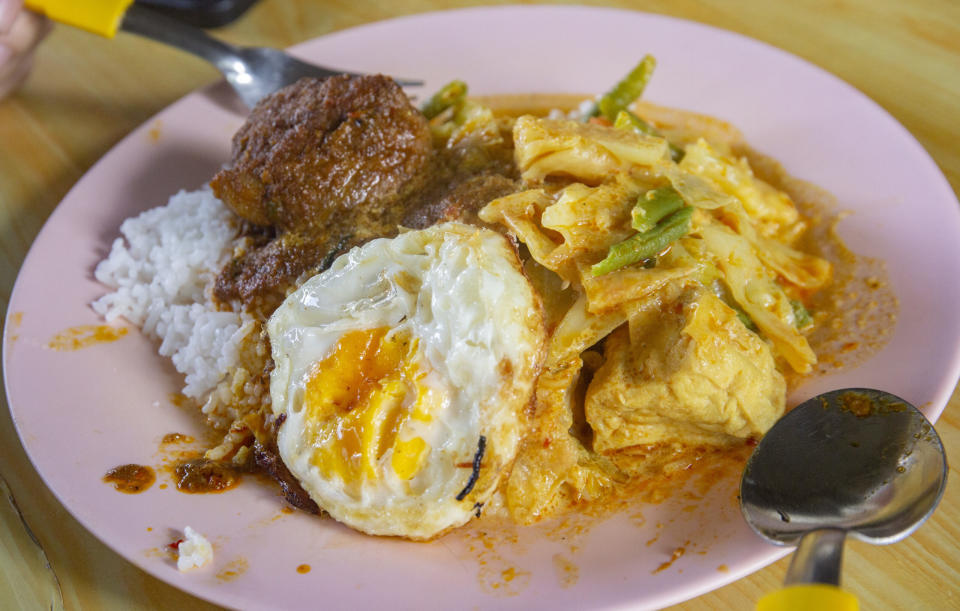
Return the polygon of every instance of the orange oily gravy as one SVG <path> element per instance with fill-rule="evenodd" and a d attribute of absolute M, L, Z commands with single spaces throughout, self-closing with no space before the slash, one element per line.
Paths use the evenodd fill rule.
<path fill-rule="evenodd" d="M 810 221 L 808 229 L 798 240 L 797 248 L 828 260 L 833 264 L 832 282 L 811 297 L 809 308 L 814 319 L 814 328 L 807 336 L 808 343 L 819 358 L 813 373 L 802 377 L 788 372 L 786 376 L 789 388 L 794 388 L 801 382 L 858 366 L 877 353 L 891 338 L 899 313 L 899 302 L 890 285 L 886 262 L 880 259 L 856 255 L 846 247 L 837 232 L 838 225 L 851 214 L 843 210 L 832 194 L 809 182 L 790 176 L 779 162 L 744 145 L 734 149 L 747 158 L 757 176 L 789 195 L 804 218 Z"/>
<path fill-rule="evenodd" d="M 78 325 L 64 330 L 56 334 L 47 344 L 49 348 L 58 351 L 72 351 L 82 349 L 93 345 L 113 342 L 126 336 L 129 330 L 127 327 L 117 327 L 110 325 Z"/>
<path fill-rule="evenodd" d="M 565 505 L 542 521 L 527 525 L 518 525 L 509 517 L 501 492 L 488 502 L 480 518 L 443 536 L 447 543 L 463 550 L 476 564 L 478 585 L 487 593 L 499 597 L 516 596 L 528 586 L 532 577 L 545 568 L 534 560 L 529 547 L 533 541 L 545 541 L 550 549 L 553 574 L 558 584 L 565 588 L 576 584 L 580 576 L 581 551 L 587 544 L 593 529 L 615 515 L 626 515 L 630 531 L 637 533 L 639 550 L 645 540 L 650 563 L 650 572 L 654 574 L 667 570 L 685 553 L 707 554 L 713 544 L 723 539 L 715 533 L 698 541 L 684 540 L 665 549 L 653 549 L 667 525 L 677 520 L 705 525 L 721 516 L 727 519 L 738 513 L 737 485 L 744 464 L 756 443 L 749 441 L 726 447 L 684 447 L 677 444 L 669 448 L 649 446 L 622 451 L 615 457 L 621 469 L 632 470 L 637 476 L 591 503 L 567 497 Z M 659 505 L 660 521 L 647 523 L 642 511 Z"/>

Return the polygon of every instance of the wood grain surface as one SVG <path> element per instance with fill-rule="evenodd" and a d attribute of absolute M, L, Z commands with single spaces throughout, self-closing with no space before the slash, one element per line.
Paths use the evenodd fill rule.
<path fill-rule="evenodd" d="M 163 107 L 196 88 L 219 79 L 214 69 L 193 57 L 128 34 L 107 40 L 59 25 L 39 49 L 33 75 L 16 95 L 0 103 L 0 302 L 4 318 L 17 271 L 35 235 L 70 187 L 116 142 Z M 761 0 L 653 0 L 642 2 L 581 2 L 668 14 L 733 30 L 783 48 L 839 76 L 875 100 L 911 131 L 937 162 L 957 193 L 960 187 L 960 3 L 955 0 L 796 0 L 784 3 Z M 80 526 L 48 491 L 24 454 L 4 404 L 0 421 L 0 607 L 31 609 L 204 609 L 215 608 L 153 578 L 122 559 Z M 853 541 L 847 544 L 844 569 L 845 587 L 858 596 L 864 609 L 960 609 L 960 486 L 952 467 L 950 484 L 937 513 L 908 540 L 881 548 Z M 232 43 L 283 47 L 341 29 L 391 17 L 442 9 L 505 3 L 431 0 L 262 0 L 240 20 L 215 32 Z M 744 579 L 678 606 L 684 609 L 751 608 L 763 594 L 779 587 L 788 561 L 782 560 Z M 937 427 L 948 450 L 950 465 L 960 465 L 960 392 L 955 391 Z"/>

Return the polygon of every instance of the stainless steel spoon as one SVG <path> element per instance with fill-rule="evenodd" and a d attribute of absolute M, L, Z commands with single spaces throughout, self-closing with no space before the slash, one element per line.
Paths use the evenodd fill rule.
<path fill-rule="evenodd" d="M 869 389 L 846 389 L 832 391 L 810 399 L 790 411 L 763 437 L 747 463 L 741 482 L 740 503 L 744 517 L 753 530 L 775 545 L 799 545 L 784 580 L 787 585 L 815 583 L 839 586 L 844 537 L 849 535 L 874 544 L 890 544 L 906 537 L 934 512 L 946 486 L 947 466 L 943 446 L 933 426 L 916 407 L 890 393 Z"/>

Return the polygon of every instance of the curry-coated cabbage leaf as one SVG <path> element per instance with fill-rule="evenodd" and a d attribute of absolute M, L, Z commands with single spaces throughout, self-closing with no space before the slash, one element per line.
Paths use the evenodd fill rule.
<path fill-rule="evenodd" d="M 665 139 L 641 134 L 633 131 L 612 129 L 603 126 L 566 120 L 538 118 L 529 115 L 518 118 L 514 126 L 515 157 L 525 181 L 535 183 L 549 176 L 567 176 L 588 184 L 599 184 L 614 173 L 627 170 L 634 166 L 651 166 L 669 158 L 669 148 Z"/>
<path fill-rule="evenodd" d="M 720 222 L 711 222 L 699 227 L 698 232 L 711 256 L 724 275 L 728 287 L 734 299 L 767 338 L 771 340 L 777 352 L 799 373 L 808 373 L 817 360 L 806 339 L 797 329 L 794 310 L 788 297 L 774 279 L 773 275 L 763 264 L 748 241 Z"/>
<path fill-rule="evenodd" d="M 798 220 L 798 211 L 788 196 L 764 182 L 756 179 L 746 160 L 727 157 L 712 147 L 705 140 L 701 139 L 695 143 L 686 147 L 684 159 L 677 165 L 680 169 L 708 182 L 721 192 L 739 200 L 762 234 L 766 236 L 775 235 L 780 228 L 791 225 Z"/>

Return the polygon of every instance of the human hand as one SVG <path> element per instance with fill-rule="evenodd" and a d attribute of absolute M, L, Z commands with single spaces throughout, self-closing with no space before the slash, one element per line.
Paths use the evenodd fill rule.
<path fill-rule="evenodd" d="M 26 79 L 33 62 L 34 52 L 37 46 L 50 30 L 51 26 L 50 21 L 43 16 L 23 8 L 23 0 L 0 0 L 0 99 L 4 98 L 17 88 Z"/>

